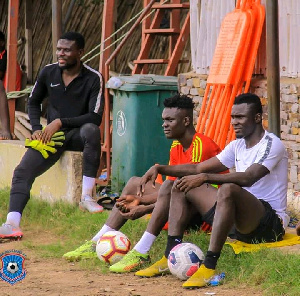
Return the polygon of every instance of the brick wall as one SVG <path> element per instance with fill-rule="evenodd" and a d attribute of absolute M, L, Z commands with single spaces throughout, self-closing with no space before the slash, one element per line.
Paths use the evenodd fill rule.
<path fill-rule="evenodd" d="M 300 117 L 299 111 L 300 107 L 300 79 L 286 78 L 282 78 L 280 87 L 281 93 L 280 113 L 281 121 L 281 137 L 287 149 L 289 157 L 289 181 L 288 185 L 289 189 L 296 191 L 300 191 L 300 123 L 299 125 Z M 194 123 L 196 124 L 205 91 L 207 75 L 201 75 L 193 72 L 178 74 L 178 84 L 181 93 L 193 97 L 195 103 L 194 118 Z M 268 119 L 267 112 L 268 108 L 267 89 L 267 83 L 266 78 L 256 78 L 252 80 L 250 91 L 258 95 L 261 99 L 263 107 L 263 124 L 266 129 L 268 126 Z"/>

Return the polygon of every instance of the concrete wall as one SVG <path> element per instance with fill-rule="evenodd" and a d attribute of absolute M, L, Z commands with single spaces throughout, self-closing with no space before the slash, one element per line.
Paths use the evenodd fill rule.
<path fill-rule="evenodd" d="M 78 203 L 81 196 L 82 172 L 82 152 L 74 152 L 66 151 L 57 163 L 42 175 L 37 178 L 33 185 L 31 192 L 32 195 L 38 198 L 51 202 L 62 200 L 69 203 Z M 14 169 L 19 163 L 26 150 L 23 141 L 0 141 L 0 188 L 11 186 L 11 182 Z"/>
<path fill-rule="evenodd" d="M 299 125 L 300 117 L 299 111 L 300 105 L 300 78 L 281 78 L 281 83 L 280 87 L 281 93 L 281 110 L 280 114 L 281 120 L 281 137 L 287 149 L 289 156 L 289 179 L 288 188 L 296 191 L 300 191 L 300 123 Z M 206 85 L 207 75 L 196 74 L 194 71 L 189 73 L 179 74 L 178 82 L 181 93 L 191 96 L 196 104 L 194 112 L 194 122 L 196 124 L 202 102 Z M 268 109 L 267 88 L 267 83 L 266 78 L 256 78 L 252 80 L 250 91 L 258 95 L 261 99 L 263 106 L 263 124 L 266 129 L 268 126 L 268 117 L 267 113 Z"/>

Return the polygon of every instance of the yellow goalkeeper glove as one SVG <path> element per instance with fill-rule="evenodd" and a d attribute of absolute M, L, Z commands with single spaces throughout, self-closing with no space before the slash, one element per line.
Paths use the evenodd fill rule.
<path fill-rule="evenodd" d="M 56 132 L 55 135 L 54 133 L 51 139 L 51 143 L 52 141 L 56 144 L 53 146 L 59 146 L 59 147 L 63 146 L 65 138 L 65 135 L 63 131 L 58 131 L 60 132 Z"/>
<path fill-rule="evenodd" d="M 54 141 L 50 141 L 49 143 L 45 144 L 38 140 L 35 140 L 25 139 L 25 147 L 29 148 L 29 147 L 34 149 L 40 152 L 45 159 L 46 159 L 50 156 L 48 152 L 54 153 L 53 154 L 57 152 L 57 151 L 58 150 L 53 147 L 56 146 Z"/>

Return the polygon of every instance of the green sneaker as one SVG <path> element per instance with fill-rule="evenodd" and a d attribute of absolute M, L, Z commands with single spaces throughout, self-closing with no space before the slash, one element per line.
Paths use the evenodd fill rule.
<path fill-rule="evenodd" d="M 73 251 L 66 253 L 62 256 L 68 261 L 79 261 L 82 259 L 86 259 L 99 258 L 97 257 L 96 248 L 96 243 L 93 241 L 92 240 L 85 242 L 85 243 Z"/>
<path fill-rule="evenodd" d="M 133 271 L 145 264 L 145 263 L 150 262 L 150 258 L 148 254 L 142 254 L 133 249 L 129 252 L 118 262 L 111 266 L 110 265 L 109 271 L 117 273 L 124 273 Z"/>

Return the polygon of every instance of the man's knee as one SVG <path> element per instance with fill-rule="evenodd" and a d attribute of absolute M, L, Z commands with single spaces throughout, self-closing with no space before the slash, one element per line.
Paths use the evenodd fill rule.
<path fill-rule="evenodd" d="M 183 195 L 185 198 L 185 194 L 184 192 L 179 190 L 175 185 L 175 182 L 172 186 L 171 191 L 171 198 L 172 200 L 177 199 L 182 199 Z"/>
<path fill-rule="evenodd" d="M 175 184 L 175 181 L 172 185 L 171 191 L 172 195 L 174 192 L 175 194 L 178 193 L 184 193 L 178 189 Z"/>
<path fill-rule="evenodd" d="M 141 177 L 134 176 L 132 177 L 128 180 L 127 185 L 129 186 L 133 185 L 134 186 L 139 186 L 141 178 Z"/>
<path fill-rule="evenodd" d="M 233 183 L 226 183 L 221 186 L 218 191 L 218 202 L 229 200 L 231 200 L 237 196 L 238 196 L 241 190 L 241 188 L 240 186 Z"/>
<path fill-rule="evenodd" d="M 173 184 L 174 182 L 170 180 L 165 180 L 161 186 L 159 191 L 160 195 L 170 195 L 172 190 Z"/>
<path fill-rule="evenodd" d="M 85 123 L 80 129 L 80 136 L 85 139 L 89 141 L 94 140 L 100 141 L 100 130 L 98 126 L 92 123 Z"/>

